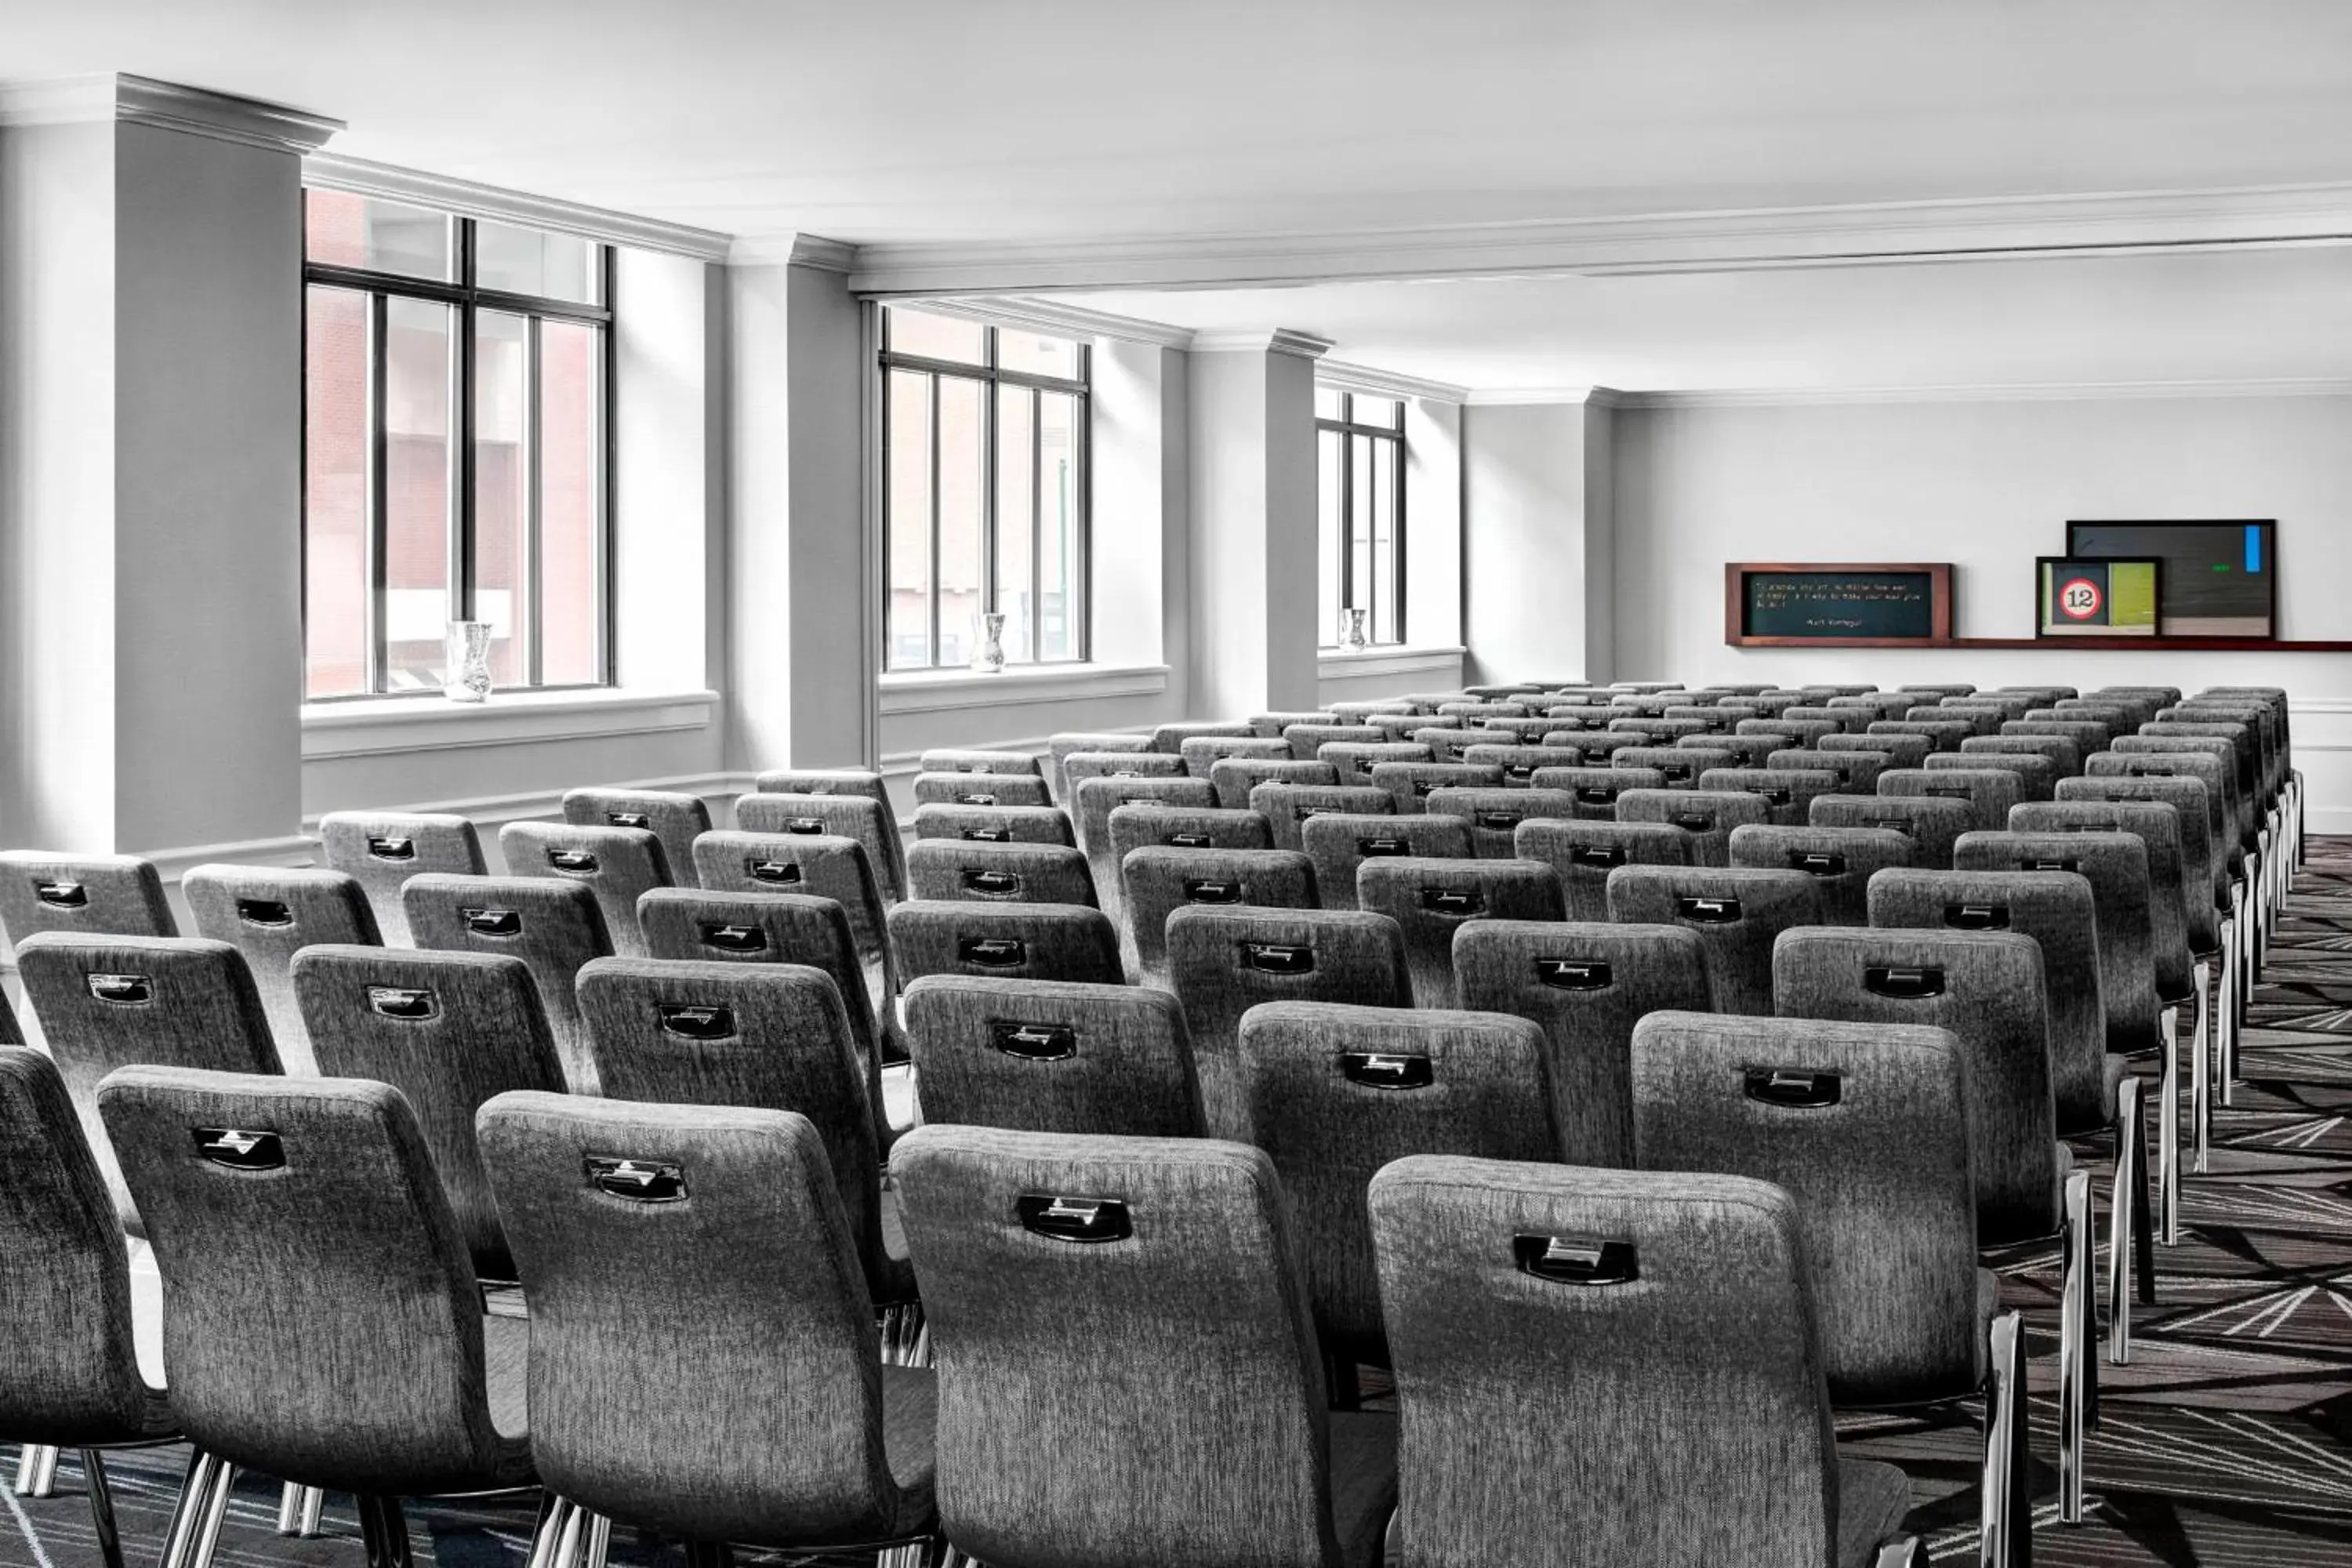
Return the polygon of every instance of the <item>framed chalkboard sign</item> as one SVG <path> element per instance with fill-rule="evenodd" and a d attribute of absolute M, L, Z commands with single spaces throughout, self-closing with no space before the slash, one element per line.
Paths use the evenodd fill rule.
<path fill-rule="evenodd" d="M 1726 564 L 1726 642 L 1732 646 L 1794 646 L 1897 647 L 1943 645 L 1952 640 L 1953 617 L 1950 563 L 1744 563 Z"/>

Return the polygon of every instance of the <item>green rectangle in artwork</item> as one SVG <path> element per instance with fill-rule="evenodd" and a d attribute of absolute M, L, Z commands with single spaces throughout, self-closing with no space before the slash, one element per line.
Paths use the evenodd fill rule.
<path fill-rule="evenodd" d="M 2158 621 L 2157 566 L 2153 562 L 2111 563 L 2108 574 L 2108 625 L 2116 627 L 2154 627 Z"/>

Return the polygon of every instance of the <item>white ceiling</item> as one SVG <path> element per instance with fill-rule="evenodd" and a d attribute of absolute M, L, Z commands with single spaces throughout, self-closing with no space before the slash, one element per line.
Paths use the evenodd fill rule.
<path fill-rule="evenodd" d="M 2352 4 L 2338 0 L 1191 0 L 1159 5 L 1054 0 L 0 0 L 0 78 L 124 71 L 266 99 L 347 120 L 331 151 L 761 239 L 799 232 L 864 245 L 924 247 L 1310 235 L 1814 205 L 2352 182 Z M 1104 309 L 1185 325 L 1298 328 L 1337 339 L 1335 356 L 1483 388 L 1873 385 L 2352 375 L 2346 251 L 2311 250 L 1641 277 L 1553 277 L 1079 297 Z"/>

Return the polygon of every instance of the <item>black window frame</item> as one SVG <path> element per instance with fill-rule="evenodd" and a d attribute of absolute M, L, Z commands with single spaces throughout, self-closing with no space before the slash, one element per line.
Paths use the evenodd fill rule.
<path fill-rule="evenodd" d="M 1402 647 L 1407 643 L 1408 582 L 1405 399 L 1392 395 L 1366 394 L 1391 404 L 1397 411 L 1393 426 L 1381 426 L 1356 419 L 1356 391 L 1318 384 L 1318 393 L 1337 394 L 1341 412 L 1338 417 L 1317 415 L 1318 441 L 1324 431 L 1337 432 L 1340 437 L 1339 470 L 1339 605 L 1343 608 L 1366 609 L 1368 646 Z M 1394 507 L 1391 545 L 1394 564 L 1394 604 L 1391 606 L 1392 638 L 1383 641 L 1372 635 L 1378 625 L 1376 600 L 1359 604 L 1355 598 L 1353 535 L 1354 444 L 1360 440 L 1387 445 Z M 1318 636 L 1319 647 L 1339 647 L 1337 626 L 1326 626 Z"/>
<path fill-rule="evenodd" d="M 452 621 L 477 619 L 476 553 L 478 509 L 475 421 L 478 316 L 485 310 L 524 318 L 527 336 L 524 426 L 531 439 L 525 560 L 517 575 L 530 584 L 522 679 L 507 683 L 506 689 L 600 690 L 619 685 L 615 606 L 615 245 L 579 235 L 591 247 L 595 301 L 586 302 L 482 288 L 477 282 L 476 235 L 480 222 L 527 232 L 562 233 L 499 219 L 481 219 L 395 198 L 304 185 L 302 354 L 303 431 L 301 558 L 306 704 L 440 696 L 436 689 L 388 689 L 387 437 L 383 422 L 387 300 L 397 296 L 442 304 L 454 310 L 450 397 L 454 449 L 447 573 Z M 308 692 L 309 574 L 309 306 L 312 288 L 335 288 L 358 294 L 367 302 L 368 321 L 367 645 L 364 690 L 314 696 Z M 598 328 L 597 460 L 593 620 L 598 679 L 584 682 L 542 684 L 543 647 L 537 579 L 543 504 L 536 436 L 541 403 L 541 327 L 549 319 Z M 308 203 L 315 190 L 383 201 L 438 216 L 447 226 L 453 280 L 314 261 L 308 256 Z"/>
<path fill-rule="evenodd" d="M 982 602 L 992 611 L 1001 593 L 998 502 L 1000 387 L 1028 388 L 1031 409 L 1030 623 L 1026 643 L 1031 658 L 1007 661 L 1008 668 L 1049 668 L 1087 664 L 1092 654 L 1092 345 L 1086 338 L 1014 325 L 1011 329 L 1074 344 L 1078 375 L 1073 380 L 1003 368 L 999 357 L 999 324 L 979 318 L 965 318 L 982 331 L 982 362 L 976 363 L 898 352 L 891 347 L 892 306 L 877 304 L 876 360 L 881 551 L 880 668 L 884 674 L 909 674 L 964 668 L 941 662 L 940 405 L 941 376 L 959 377 L 982 384 Z M 893 588 L 890 500 L 893 371 L 927 374 L 929 465 L 928 663 L 894 663 L 890 608 Z M 1076 402 L 1073 496 L 1077 513 L 1076 562 L 1071 582 L 1077 599 L 1076 613 L 1070 616 L 1073 651 L 1065 658 L 1045 659 L 1034 657 L 1042 643 L 1045 606 L 1039 587 L 1043 497 L 1038 393 L 1069 394 Z M 923 301 L 908 301 L 903 309 L 929 315 Z"/>

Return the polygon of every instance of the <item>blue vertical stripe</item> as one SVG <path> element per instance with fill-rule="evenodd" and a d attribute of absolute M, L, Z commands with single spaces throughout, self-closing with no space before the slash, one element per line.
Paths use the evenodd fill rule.
<path fill-rule="evenodd" d="M 2249 525 L 2244 530 L 2244 570 L 2250 574 L 2259 574 L 2263 569 L 2261 530 L 2259 526 Z"/>

